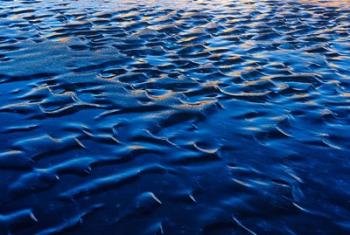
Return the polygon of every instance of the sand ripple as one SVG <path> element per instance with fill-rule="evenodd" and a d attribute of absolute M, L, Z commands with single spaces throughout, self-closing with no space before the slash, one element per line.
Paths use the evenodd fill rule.
<path fill-rule="evenodd" d="M 348 1 L 328 1 L 226 0 L 172 1 L 164 0 L 142 1 L 83 0 L 77 1 L 7 0 L 0 3 L 0 163 L 0 234 L 269 234 L 350 234 L 349 196 L 350 116 L 350 9 Z"/>

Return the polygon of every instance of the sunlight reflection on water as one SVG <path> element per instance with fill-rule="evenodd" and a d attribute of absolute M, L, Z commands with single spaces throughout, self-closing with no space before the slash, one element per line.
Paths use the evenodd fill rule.
<path fill-rule="evenodd" d="M 301 2 L 307 4 L 312 4 L 321 6 L 326 7 L 349 7 L 350 5 L 350 0 L 298 0 Z"/>

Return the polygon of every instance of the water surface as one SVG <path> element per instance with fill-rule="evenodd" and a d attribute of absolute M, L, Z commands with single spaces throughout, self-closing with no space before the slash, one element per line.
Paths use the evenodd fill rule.
<path fill-rule="evenodd" d="M 204 0 L 192 1 L 155 0 L 151 1 L 71 0 L 9 0 L 1 2 L 0 15 L 0 234 L 287 234 L 350 234 L 350 70 L 350 1 Z"/>

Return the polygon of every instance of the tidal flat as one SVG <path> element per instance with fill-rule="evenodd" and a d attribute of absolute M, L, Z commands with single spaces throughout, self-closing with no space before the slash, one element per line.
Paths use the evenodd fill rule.
<path fill-rule="evenodd" d="M 1 0 L 0 8 L 0 234 L 9 235 L 53 234 L 110 235 L 168 234 L 172 235 L 281 234 L 350 234 L 350 1 L 258 0 L 149 0 Z"/>

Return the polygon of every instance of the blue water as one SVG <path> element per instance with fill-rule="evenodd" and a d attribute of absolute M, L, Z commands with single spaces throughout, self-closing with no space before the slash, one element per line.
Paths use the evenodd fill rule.
<path fill-rule="evenodd" d="M 211 0 L 185 1 L 156 0 L 148 1 L 96 0 L 7 0 L 0 3 L 0 234 L 175 234 L 350 234 L 350 5 L 348 1 Z"/>

